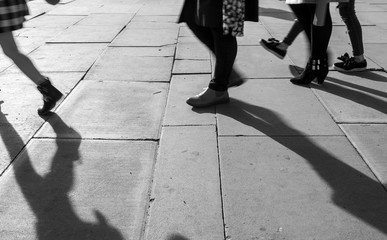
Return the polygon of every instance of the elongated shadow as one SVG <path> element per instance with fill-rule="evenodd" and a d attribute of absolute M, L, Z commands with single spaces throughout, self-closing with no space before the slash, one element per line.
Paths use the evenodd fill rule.
<path fill-rule="evenodd" d="M 98 222 L 85 222 L 76 213 L 69 197 L 69 193 L 73 186 L 74 180 L 74 170 L 75 162 L 80 159 L 79 150 L 81 142 L 81 136 L 73 129 L 65 124 L 59 117 L 54 115 L 55 119 L 55 124 L 51 124 L 51 117 L 46 121 L 53 126 L 55 133 L 62 131 L 71 132 L 79 137 L 74 139 L 56 139 L 56 151 L 51 163 L 50 171 L 41 177 L 35 170 L 27 151 L 15 160 L 14 169 L 16 180 L 25 198 L 36 217 L 36 225 L 37 239 L 42 240 L 103 240 L 119 240 L 124 239 L 120 232 L 108 223 L 103 214 L 97 210 L 93 211 Z M 11 145 L 16 141 L 23 145 L 22 140 L 0 109 L 0 120 L 5 123 L 8 132 L 13 131 L 14 140 L 10 143 L 0 129 L 0 133 L 7 148 L 11 149 Z M 51 140 L 41 140 L 41 146 L 50 146 L 55 147 L 55 145 L 47 142 Z M 47 159 L 42 159 L 39 161 L 44 161 Z"/>
<path fill-rule="evenodd" d="M 387 114 L 387 93 L 381 90 L 359 85 L 352 82 L 345 81 L 335 78 L 328 76 L 325 81 L 323 85 L 311 84 L 311 87 L 349 100 L 359 104 L 378 111 L 382 113 Z M 356 76 L 360 76 L 371 80 L 377 82 L 387 82 L 387 78 L 383 76 L 367 71 L 368 72 L 357 73 Z M 288 68 L 293 70 L 293 67 L 299 68 L 292 65 Z M 294 75 L 297 75 L 296 71 L 291 73 Z M 375 96 L 381 97 L 377 99 Z M 380 99 L 385 98 L 386 100 Z"/>
<path fill-rule="evenodd" d="M 265 16 L 280 19 L 290 21 L 294 21 L 295 19 L 294 15 L 291 11 L 287 11 L 280 9 L 269 8 L 259 7 L 259 15 L 261 16 Z M 285 3 L 284 4 L 285 6 Z"/>
<path fill-rule="evenodd" d="M 169 236 L 168 236 L 166 240 L 190 240 L 184 236 L 180 234 L 175 233 L 177 234 L 173 234 Z"/>
<path fill-rule="evenodd" d="M 315 171 L 330 187 L 333 193 L 332 198 L 332 202 L 343 210 L 355 217 L 379 230 L 387 235 L 387 193 L 380 182 L 347 164 L 325 149 L 314 142 L 313 138 L 305 137 L 303 133 L 291 127 L 277 114 L 269 109 L 262 107 L 253 105 L 236 99 L 231 99 L 231 103 L 226 107 L 218 108 L 218 113 L 234 119 L 246 125 L 254 128 L 271 138 L 283 146 L 297 154 L 303 158 L 312 166 Z M 278 133 L 278 129 L 282 129 L 291 136 L 301 136 L 299 137 L 281 137 L 273 135 L 273 133 Z"/>

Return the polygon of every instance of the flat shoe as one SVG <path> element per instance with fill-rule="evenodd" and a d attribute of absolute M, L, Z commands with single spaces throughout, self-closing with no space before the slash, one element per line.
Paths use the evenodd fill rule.
<path fill-rule="evenodd" d="M 209 88 L 206 88 L 203 92 L 193 97 L 188 98 L 186 102 L 188 105 L 199 108 L 202 108 L 210 106 L 217 104 L 220 104 L 229 103 L 230 99 L 227 91 L 216 91 Z"/>

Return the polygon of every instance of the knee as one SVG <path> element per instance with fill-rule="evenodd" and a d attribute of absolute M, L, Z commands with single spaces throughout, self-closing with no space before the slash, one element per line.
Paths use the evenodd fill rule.
<path fill-rule="evenodd" d="M 350 8 L 352 7 L 348 4 L 346 3 L 341 3 L 338 5 L 339 13 L 343 21 L 346 21 L 352 17 L 355 13 L 354 8 Z"/>

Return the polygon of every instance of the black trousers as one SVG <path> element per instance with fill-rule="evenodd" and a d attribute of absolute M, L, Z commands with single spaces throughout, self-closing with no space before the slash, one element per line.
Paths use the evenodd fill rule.
<path fill-rule="evenodd" d="M 321 59 L 327 57 L 327 50 L 329 42 L 332 32 L 332 21 L 328 5 L 324 26 L 317 26 L 313 25 L 313 21 L 316 8 L 316 4 L 291 4 L 289 5 L 300 23 L 302 25 L 310 43 L 311 53 L 311 59 Z"/>
<path fill-rule="evenodd" d="M 209 84 L 209 88 L 216 91 L 226 91 L 230 75 L 232 71 L 235 60 L 237 53 L 237 41 L 235 36 L 229 35 L 223 35 L 223 28 L 212 28 L 200 26 L 195 23 L 191 22 L 187 22 L 188 26 L 197 38 L 202 42 L 212 51 L 215 56 L 215 66 L 214 77 Z"/>

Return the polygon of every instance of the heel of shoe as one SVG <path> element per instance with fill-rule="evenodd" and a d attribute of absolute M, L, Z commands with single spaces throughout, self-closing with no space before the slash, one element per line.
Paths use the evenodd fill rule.
<path fill-rule="evenodd" d="M 323 59 L 313 60 L 316 61 L 315 65 L 316 71 L 317 69 L 317 74 L 316 79 L 317 77 L 317 83 L 322 85 L 327 76 L 329 71 L 328 66 L 327 58 L 325 58 Z"/>

